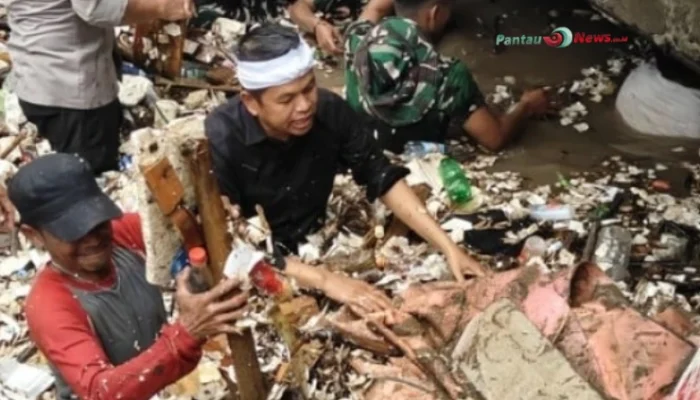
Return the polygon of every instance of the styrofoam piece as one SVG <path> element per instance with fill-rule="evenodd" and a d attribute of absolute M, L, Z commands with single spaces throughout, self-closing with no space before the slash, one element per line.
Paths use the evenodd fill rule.
<path fill-rule="evenodd" d="M 11 358 L 0 359 L 0 398 L 33 400 L 38 399 L 40 395 L 51 387 L 54 382 L 54 378 L 52 374 L 49 370 L 21 363 Z"/>

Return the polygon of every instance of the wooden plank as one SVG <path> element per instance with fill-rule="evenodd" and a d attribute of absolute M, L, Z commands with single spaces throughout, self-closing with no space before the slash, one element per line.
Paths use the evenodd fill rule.
<path fill-rule="evenodd" d="M 162 158 L 155 163 L 148 165 L 141 165 L 140 167 L 147 184 L 153 195 L 156 202 L 163 213 L 168 216 L 174 212 L 176 207 L 180 206 L 184 193 L 184 188 L 171 164 L 167 158 Z"/>
<path fill-rule="evenodd" d="M 182 203 L 184 195 L 184 188 L 172 165 L 167 158 L 163 157 L 153 164 L 140 166 L 142 172 L 153 197 L 163 214 L 168 217 L 173 224 L 178 230 L 186 249 L 202 246 L 204 241 L 195 217 L 186 209 L 182 207 Z"/>
<path fill-rule="evenodd" d="M 210 84 L 200 79 L 188 78 L 169 79 L 161 77 L 155 77 L 155 84 L 161 86 L 170 86 L 197 89 L 204 89 L 236 93 L 240 92 L 241 87 L 237 85 L 216 85 Z"/>
<path fill-rule="evenodd" d="M 197 203 L 213 276 L 217 283 L 223 276 L 223 267 L 232 247 L 232 240 L 226 228 L 227 224 L 226 215 L 217 181 L 213 174 L 207 139 L 201 139 L 187 145 L 187 152 L 192 179 L 195 189 Z M 235 373 L 238 386 L 238 395 L 241 400 L 265 400 L 267 396 L 267 386 L 261 371 L 255 348 L 254 338 L 250 329 L 244 329 L 241 334 L 228 334 L 227 338 L 233 359 Z"/>

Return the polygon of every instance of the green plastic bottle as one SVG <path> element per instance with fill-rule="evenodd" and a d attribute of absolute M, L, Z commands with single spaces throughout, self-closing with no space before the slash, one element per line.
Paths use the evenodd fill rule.
<path fill-rule="evenodd" d="M 454 159 L 447 157 L 440 162 L 439 169 L 439 173 L 444 187 L 447 192 L 451 202 L 462 205 L 468 202 L 472 199 L 472 193 L 471 182 L 464 173 L 461 165 Z"/>

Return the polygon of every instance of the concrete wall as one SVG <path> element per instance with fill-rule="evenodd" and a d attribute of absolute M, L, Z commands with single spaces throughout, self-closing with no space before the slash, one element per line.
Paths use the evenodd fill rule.
<path fill-rule="evenodd" d="M 651 37 L 659 44 L 669 43 L 677 51 L 686 58 L 700 65 L 700 0 L 589 0 L 595 7 L 609 14 L 623 23 L 633 26 Z"/>

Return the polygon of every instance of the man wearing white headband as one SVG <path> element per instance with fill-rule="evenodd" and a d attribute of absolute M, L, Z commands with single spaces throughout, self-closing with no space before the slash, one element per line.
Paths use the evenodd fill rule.
<path fill-rule="evenodd" d="M 322 226 L 336 173 L 349 168 L 358 184 L 365 185 L 369 201 L 379 198 L 411 229 L 443 252 L 456 278 L 462 280 L 466 271 L 476 275 L 484 274 L 483 267 L 454 243 L 426 211 L 422 203 L 403 179 L 409 170 L 391 164 L 382 152 L 361 118 L 337 95 L 327 90 L 317 88 L 313 70 L 313 53 L 294 30 L 277 25 L 266 25 L 248 33 L 241 39 L 236 54 L 239 80 L 244 89 L 241 94 L 213 111 L 206 120 L 206 133 L 210 141 L 214 170 L 223 194 L 240 207 L 245 217 L 255 216 L 255 205 L 262 205 L 276 241 L 294 253 L 307 236 Z M 302 274 L 303 268 L 298 271 L 287 270 L 289 275 Z"/>

